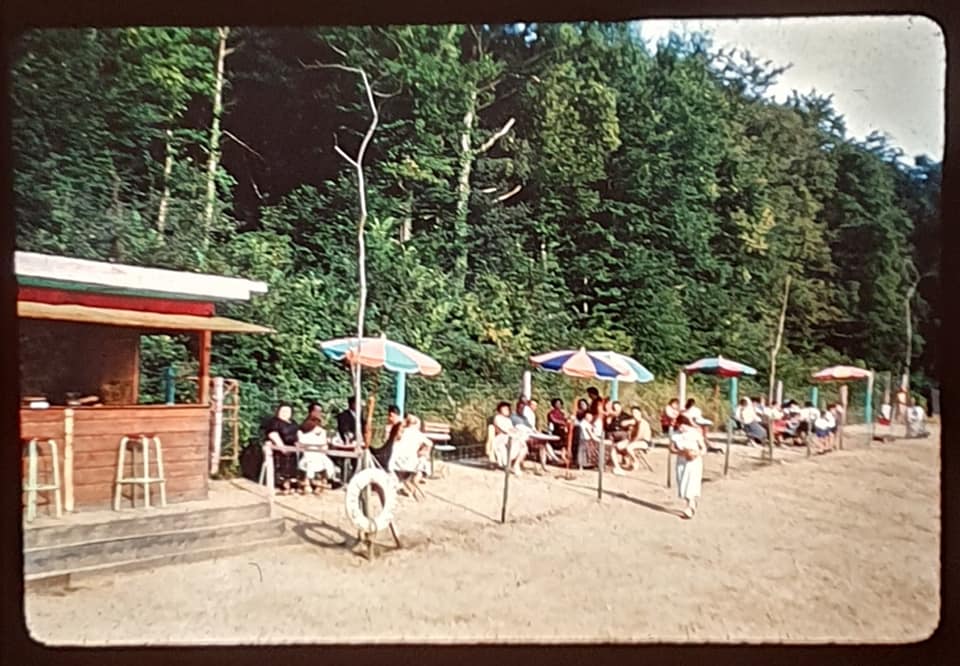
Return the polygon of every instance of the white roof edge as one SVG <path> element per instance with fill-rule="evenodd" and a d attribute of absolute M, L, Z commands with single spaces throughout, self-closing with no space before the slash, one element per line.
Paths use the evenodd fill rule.
<path fill-rule="evenodd" d="M 252 293 L 266 293 L 269 287 L 265 282 L 207 274 L 144 267 L 28 252 L 17 251 L 14 258 L 15 272 L 17 276 L 51 279 L 112 287 L 181 294 L 205 298 L 231 300 L 249 300 Z"/>

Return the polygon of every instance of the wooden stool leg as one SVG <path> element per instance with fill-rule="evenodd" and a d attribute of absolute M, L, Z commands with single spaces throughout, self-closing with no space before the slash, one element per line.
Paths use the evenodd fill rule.
<path fill-rule="evenodd" d="M 28 444 L 28 458 L 27 509 L 27 518 L 28 522 L 32 522 L 36 516 L 37 494 L 36 488 L 38 484 L 37 462 L 37 444 L 36 439 L 31 439 Z"/>
<path fill-rule="evenodd" d="M 167 503 L 166 498 L 165 477 L 164 473 L 162 453 L 162 445 L 159 437 L 155 437 L 153 438 L 155 449 L 155 453 L 157 460 L 156 464 L 158 473 L 160 489 L 160 499 L 161 507 L 166 507 Z"/>
<path fill-rule="evenodd" d="M 122 491 L 122 482 L 125 459 L 125 454 L 128 438 L 123 436 L 120 441 L 115 487 L 114 508 L 115 511 L 119 511 Z"/>
<path fill-rule="evenodd" d="M 143 478 L 144 504 L 145 508 L 150 508 L 150 492 L 149 469 L 149 442 L 147 437 L 141 437 L 141 447 L 143 459 Z"/>
<path fill-rule="evenodd" d="M 51 459 L 53 471 L 53 486 L 55 509 L 55 514 L 57 518 L 62 518 L 62 512 L 61 489 L 59 469 L 58 451 L 56 442 L 52 439 L 48 442 L 51 452 Z"/>

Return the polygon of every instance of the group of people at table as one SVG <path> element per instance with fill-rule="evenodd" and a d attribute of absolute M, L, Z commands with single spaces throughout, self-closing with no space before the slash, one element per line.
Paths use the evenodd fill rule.
<path fill-rule="evenodd" d="M 620 402 L 601 397 L 598 389 L 591 387 L 587 392 L 587 398 L 579 399 L 573 414 L 568 414 L 561 399 L 553 398 L 542 433 L 538 428 L 537 401 L 520 396 L 513 410 L 508 402 L 499 403 L 491 421 L 486 453 L 491 463 L 501 467 L 508 466 L 516 476 L 522 475 L 522 463 L 529 455 L 534 447 L 539 450 L 541 465 L 549 461 L 564 465 L 575 464 L 581 468 L 596 464 L 600 441 L 607 443 L 608 461 L 616 475 L 620 475 L 645 463 L 642 456 L 652 445 L 652 428 L 639 406 L 626 411 Z"/>
<path fill-rule="evenodd" d="M 319 493 L 325 488 L 342 484 L 347 475 L 349 461 L 356 457 L 357 423 L 364 422 L 353 406 L 355 401 L 351 397 L 347 407 L 336 416 L 337 431 L 329 438 L 325 426 L 325 417 L 322 407 L 314 401 L 308 405 L 306 418 L 300 425 L 294 421 L 291 405 L 281 405 L 264 427 L 264 451 L 272 455 L 275 485 L 281 495 Z M 377 448 L 371 448 L 371 452 L 378 466 L 392 474 L 397 481 L 424 484 L 430 469 L 430 458 L 433 441 L 423 432 L 421 419 L 412 414 L 402 416 L 399 407 L 391 405 L 388 411 L 383 443 Z"/>

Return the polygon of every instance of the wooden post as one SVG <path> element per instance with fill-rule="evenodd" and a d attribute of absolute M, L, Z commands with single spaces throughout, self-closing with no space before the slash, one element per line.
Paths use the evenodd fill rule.
<path fill-rule="evenodd" d="M 213 392 L 212 415 L 211 451 L 210 462 L 210 475 L 218 474 L 222 448 L 223 422 L 224 382 L 222 377 L 214 377 L 213 382 L 214 388 Z"/>
<path fill-rule="evenodd" d="M 769 412 L 766 418 L 768 431 L 768 452 L 769 460 L 768 462 L 772 464 L 774 459 L 774 441 L 775 437 L 774 432 L 774 419 L 770 417 Z"/>
<path fill-rule="evenodd" d="M 782 405 L 783 397 L 783 384 L 782 380 L 777 380 L 776 387 L 775 396 L 775 400 L 777 405 Z"/>
<path fill-rule="evenodd" d="M 523 374 L 521 384 L 521 394 L 525 400 L 530 400 L 532 393 L 532 373 L 527 369 Z"/>
<path fill-rule="evenodd" d="M 603 473 L 605 466 L 605 438 L 601 436 L 599 445 L 598 456 L 598 483 L 597 496 L 598 502 L 602 500 Z"/>
<path fill-rule="evenodd" d="M 74 509 L 73 448 L 74 424 L 74 410 L 70 408 L 64 409 L 64 455 L 63 459 L 64 507 L 67 512 L 72 512 Z"/>
<path fill-rule="evenodd" d="M 671 483 L 672 465 L 672 459 L 673 453 L 669 450 L 669 446 L 670 442 L 668 437 L 667 465 L 666 463 L 666 486 L 668 489 L 671 488 L 672 482 Z"/>
<path fill-rule="evenodd" d="M 846 422 L 848 401 L 848 388 L 847 384 L 843 384 L 840 388 L 840 400 L 842 409 L 840 422 L 838 425 L 838 447 L 841 451 L 843 448 L 843 428 Z"/>
<path fill-rule="evenodd" d="M 501 513 L 501 524 L 505 523 L 506 519 L 509 481 L 511 463 L 512 447 L 512 436 L 508 437 L 506 452 L 506 458 L 504 468 L 505 473 Z"/>
<path fill-rule="evenodd" d="M 199 332 L 198 369 L 198 404 L 208 404 L 210 400 L 210 388 L 209 383 L 212 334 L 210 330 Z"/>
<path fill-rule="evenodd" d="M 719 378 L 715 379 L 713 397 L 714 417 L 714 421 L 717 425 L 721 422 L 719 408 Z"/>
<path fill-rule="evenodd" d="M 727 432 L 724 465 L 724 475 L 726 478 L 728 472 L 730 453 L 732 442 L 734 423 L 732 416 L 727 422 Z"/>
<path fill-rule="evenodd" d="M 684 407 L 686 399 L 686 382 L 687 378 L 685 371 L 681 370 L 678 377 L 678 397 L 680 404 L 681 411 Z"/>

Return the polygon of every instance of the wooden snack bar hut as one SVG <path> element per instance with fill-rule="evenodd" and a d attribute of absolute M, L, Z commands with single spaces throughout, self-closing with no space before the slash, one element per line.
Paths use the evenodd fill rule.
<path fill-rule="evenodd" d="M 161 439 L 168 502 L 207 499 L 211 436 L 210 359 L 212 333 L 269 333 L 270 328 L 216 316 L 215 302 L 249 300 L 254 294 L 267 292 L 267 284 L 244 279 L 142 267 L 17 251 L 15 258 L 20 355 L 20 438 L 54 439 L 59 447 L 64 506 L 67 511 L 105 508 L 112 503 L 121 437 L 133 433 L 152 433 Z M 189 404 L 138 404 L 141 335 L 184 334 L 196 335 L 198 370 L 197 402 Z"/>

